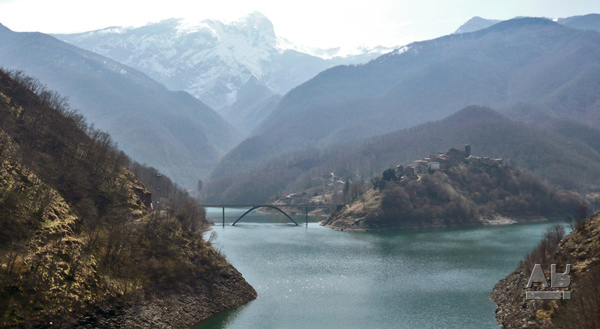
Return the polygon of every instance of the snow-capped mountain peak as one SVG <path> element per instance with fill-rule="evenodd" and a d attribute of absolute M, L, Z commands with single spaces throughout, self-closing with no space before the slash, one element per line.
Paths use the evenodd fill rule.
<path fill-rule="evenodd" d="M 336 48 L 322 49 L 298 45 L 276 35 L 272 22 L 260 12 L 256 11 L 234 21 L 226 23 L 216 20 L 193 20 L 176 18 L 164 20 L 139 27 L 111 27 L 101 30 L 76 34 L 56 35 L 59 39 L 101 54 L 138 69 L 144 72 L 174 90 L 186 90 L 215 109 L 219 109 L 235 102 L 237 91 L 252 77 L 275 92 L 282 94 L 327 68 L 338 64 L 354 64 L 367 61 L 391 49 L 383 48 L 358 48 L 352 49 Z M 289 49 L 298 55 L 290 56 Z"/>
<path fill-rule="evenodd" d="M 264 33 L 269 34 L 275 36 L 274 28 L 272 22 L 264 15 L 258 11 L 255 11 L 245 16 L 240 18 L 232 23 L 234 25 L 241 29 L 245 28 L 249 28 L 260 31 Z"/>

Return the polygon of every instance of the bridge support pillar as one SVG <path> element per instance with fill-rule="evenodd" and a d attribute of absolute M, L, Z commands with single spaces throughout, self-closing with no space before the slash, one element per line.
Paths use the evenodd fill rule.
<path fill-rule="evenodd" d="M 305 215 L 306 225 L 306 229 L 308 226 L 308 207 L 305 207 Z"/>

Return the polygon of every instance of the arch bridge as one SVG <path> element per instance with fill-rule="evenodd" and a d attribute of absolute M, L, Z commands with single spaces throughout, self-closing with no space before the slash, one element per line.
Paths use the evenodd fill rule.
<path fill-rule="evenodd" d="M 250 205 L 236 205 L 214 204 L 204 204 L 203 206 L 206 208 L 222 208 L 222 224 L 225 228 L 225 208 L 251 208 L 243 214 L 233 222 L 232 226 L 233 226 L 249 213 L 256 209 L 261 208 L 270 208 L 274 209 L 278 211 L 284 215 L 292 222 L 297 226 L 300 225 L 295 221 L 286 213 L 280 208 L 290 207 L 295 208 L 305 208 L 306 227 L 308 224 L 308 208 L 331 208 L 338 212 L 344 205 L 281 205 L 268 204 Z"/>

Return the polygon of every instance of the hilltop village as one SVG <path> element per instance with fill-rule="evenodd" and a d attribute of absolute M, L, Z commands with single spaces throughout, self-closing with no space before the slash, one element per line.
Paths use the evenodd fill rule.
<path fill-rule="evenodd" d="M 466 144 L 463 151 L 452 147 L 447 153 L 440 153 L 426 157 L 421 160 L 416 160 L 411 164 L 405 167 L 401 165 L 397 165 L 395 172 L 397 177 L 422 174 L 438 170 L 445 170 L 460 161 L 475 166 L 496 166 L 503 165 L 503 159 L 501 158 L 480 157 L 472 156 L 471 153 L 471 145 Z"/>
<path fill-rule="evenodd" d="M 470 145 L 466 145 L 463 150 L 452 148 L 447 153 L 438 153 L 413 162 L 406 166 L 399 165 L 394 168 L 386 169 L 381 176 L 371 180 L 373 187 L 352 200 L 345 208 L 323 221 L 321 225 L 340 230 L 388 230 L 485 224 L 512 223 L 522 221 L 537 221 L 566 216 L 572 212 L 581 200 L 578 194 L 545 184 L 534 175 L 507 164 L 500 158 L 472 156 Z"/>

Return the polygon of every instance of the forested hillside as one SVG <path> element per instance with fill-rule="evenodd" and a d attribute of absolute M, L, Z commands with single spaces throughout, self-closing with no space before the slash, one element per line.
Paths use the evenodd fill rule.
<path fill-rule="evenodd" d="M 68 109 L 65 99 L 32 78 L 13 71 L 14 79 L 0 70 L 0 252 L 0 328 L 63 328 L 88 326 L 109 328 L 146 326 L 167 327 L 186 327 L 218 311 L 236 306 L 255 298 L 256 294 L 240 275 L 201 235 L 207 224 L 203 208 L 167 179 L 163 177 L 160 211 L 149 212 L 152 195 L 127 167 L 131 168 L 144 181 L 155 181 L 157 171 L 131 162 L 123 152 L 119 151 L 109 135 L 86 124 L 82 116 Z M 180 312 L 168 314 L 162 312 L 165 304 Z"/>
<path fill-rule="evenodd" d="M 268 116 L 273 110 L 282 97 L 281 95 L 275 94 L 259 82 L 255 77 L 251 77 L 237 92 L 236 97 L 236 101 L 232 104 L 221 109 L 220 114 L 241 133 L 246 136 Z"/>
<path fill-rule="evenodd" d="M 572 29 L 546 19 L 534 18 L 520 18 L 502 22 L 485 29 L 470 33 L 455 34 L 427 41 L 413 43 L 376 59 L 364 65 L 335 67 L 324 72 L 286 94 L 272 113 L 257 129 L 254 134 L 225 156 L 212 174 L 213 179 L 222 178 L 234 172 L 254 167 L 273 157 L 315 147 L 321 147 L 381 134 L 446 117 L 469 105 L 489 106 L 521 118 L 565 119 L 592 126 L 600 125 L 600 117 L 598 111 L 600 77 L 600 36 L 597 32 Z M 533 109 L 533 113 L 519 113 L 521 108 Z"/>
<path fill-rule="evenodd" d="M 564 18 L 558 19 L 557 22 L 564 25 L 569 27 L 583 30 L 587 30 L 600 31 L 600 14 L 586 14 L 588 15 L 575 16 Z"/>
<path fill-rule="evenodd" d="M 394 169 L 387 169 L 378 177 L 372 180 L 373 188 L 351 200 L 346 208 L 332 215 L 323 225 L 340 230 L 387 230 L 455 226 L 494 223 L 505 223 L 523 221 L 565 218 L 574 212 L 582 201 L 578 194 L 562 190 L 546 185 L 533 175 L 505 163 L 503 159 L 487 157 L 475 157 L 470 154 L 471 149 L 468 145 L 464 151 L 453 148 L 447 152 L 434 154 L 405 167 L 401 166 Z"/>
<path fill-rule="evenodd" d="M 566 189 L 574 189 L 584 194 L 600 188 L 600 157 L 596 136 L 600 136 L 598 129 L 567 121 L 556 121 L 550 125 L 539 127 L 513 121 L 492 109 L 480 107 L 468 107 L 444 119 L 357 142 L 338 145 L 321 149 L 312 149 L 276 158 L 255 169 L 246 170 L 223 178 L 211 181 L 204 189 L 206 201 L 263 202 L 275 197 L 330 183 L 331 172 L 344 181 L 348 179 L 352 182 L 368 181 L 390 166 L 409 163 L 432 153 L 458 145 L 471 144 L 474 156 L 493 154 L 532 172 L 546 181 Z M 322 180 L 323 175 L 330 178 Z"/>

